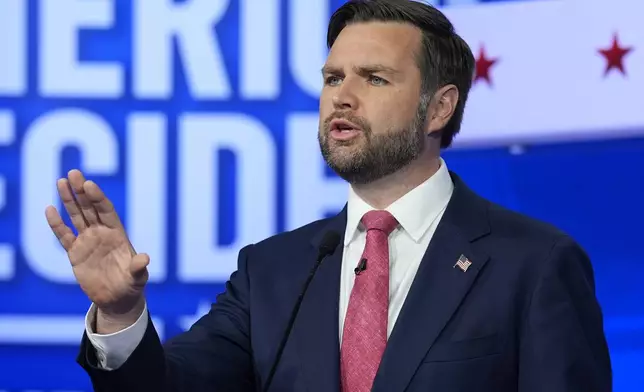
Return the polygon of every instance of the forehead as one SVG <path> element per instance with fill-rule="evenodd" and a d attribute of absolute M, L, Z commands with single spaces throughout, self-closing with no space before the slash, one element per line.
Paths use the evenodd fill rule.
<path fill-rule="evenodd" d="M 360 22 L 347 25 L 340 33 L 329 52 L 327 63 L 341 65 L 348 62 L 355 63 L 381 63 L 387 65 L 401 67 L 415 65 L 416 55 L 421 43 L 421 32 L 415 26 L 403 23 L 385 22 Z"/>

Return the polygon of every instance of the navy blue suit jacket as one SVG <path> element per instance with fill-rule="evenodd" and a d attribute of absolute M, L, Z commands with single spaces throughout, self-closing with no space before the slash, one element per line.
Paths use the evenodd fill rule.
<path fill-rule="evenodd" d="M 595 295 L 593 272 L 589 258 L 573 239 L 553 227 L 507 210 L 478 196 L 452 173 L 456 189 L 423 259 L 385 351 L 372 391 L 382 392 L 511 392 L 602 392 L 611 391 L 611 365 L 603 328 L 602 313 Z M 329 230 L 344 234 L 346 209 L 333 218 L 324 219 L 245 247 L 239 254 L 238 266 L 210 311 L 188 331 L 162 344 L 151 322 L 139 346 L 121 368 L 109 372 L 97 368 L 95 352 L 84 335 L 78 361 L 88 373 L 97 391 L 261 391 L 292 309 L 316 257 L 322 236 Z M 307 292 L 270 390 L 274 391 L 339 392 L 339 288 L 342 254 L 341 245 L 321 265 Z M 473 263 L 467 271 L 453 267 L 462 253 Z"/>

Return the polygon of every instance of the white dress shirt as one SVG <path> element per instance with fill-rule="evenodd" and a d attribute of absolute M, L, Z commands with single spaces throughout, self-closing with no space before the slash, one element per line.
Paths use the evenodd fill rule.
<path fill-rule="evenodd" d="M 390 268 L 389 306 L 387 336 L 390 335 L 429 243 L 452 195 L 453 184 L 445 162 L 441 160 L 441 167 L 434 175 L 386 208 L 400 224 L 389 236 Z M 365 213 L 374 209 L 355 194 L 350 187 L 347 209 L 347 224 L 345 234 L 342 270 L 341 274 L 339 331 L 340 341 L 342 341 L 343 326 L 355 277 L 354 271 L 363 253 L 366 242 L 366 232 L 360 221 Z"/>
<path fill-rule="evenodd" d="M 390 262 L 390 275 L 389 316 L 387 334 L 391 333 L 425 252 L 453 192 L 453 185 L 445 162 L 441 158 L 441 165 L 437 173 L 386 208 L 399 222 L 398 228 L 393 231 L 389 238 Z M 355 194 L 350 187 L 347 208 L 347 221 L 344 244 L 340 291 L 339 337 L 341 342 L 344 322 L 355 277 L 354 269 L 357 265 L 365 247 L 366 234 L 360 220 L 365 213 L 374 209 Z M 148 320 L 147 307 L 135 324 L 119 332 L 107 335 L 95 334 L 91 328 L 91 322 L 96 316 L 93 304 L 86 315 L 86 327 L 88 338 L 96 349 L 99 366 L 109 370 L 118 368 L 125 362 L 140 342 L 147 327 Z"/>

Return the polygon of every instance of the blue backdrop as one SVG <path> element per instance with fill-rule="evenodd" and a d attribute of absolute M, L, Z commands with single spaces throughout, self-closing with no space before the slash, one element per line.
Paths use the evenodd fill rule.
<path fill-rule="evenodd" d="M 312 0 L 306 8 L 295 0 L 229 1 L 140 1 L 17 0 L 0 4 L 0 33 L 25 33 L 0 42 L 0 49 L 24 54 L 24 63 L 11 58 L 0 68 L 0 90 L 0 391 L 53 390 L 89 390 L 89 382 L 75 360 L 89 301 L 73 281 L 70 266 L 47 228 L 43 212 L 48 203 L 57 203 L 54 180 L 72 168 L 80 168 L 102 186 L 122 216 L 138 251 L 152 253 L 153 273 L 148 295 L 155 321 L 164 338 L 180 332 L 206 310 L 234 266 L 236 251 L 244 244 L 338 210 L 344 202 L 346 186 L 325 169 L 317 149 L 317 100 L 311 86 L 316 84 L 303 69 L 315 64 L 314 77 L 320 76 L 315 54 L 298 53 L 294 20 L 326 3 Z M 644 254 L 641 243 L 644 202 L 644 139 L 606 140 L 461 149 L 445 152 L 446 163 L 481 194 L 504 205 L 555 224 L 571 234 L 589 251 L 595 268 L 598 295 L 604 311 L 615 376 L 615 391 L 642 391 L 644 373 L 634 370 L 644 366 Z M 185 20 L 211 12 L 218 40 L 200 41 L 204 34 L 197 20 L 193 30 Z M 174 26 L 185 40 L 170 40 L 167 52 L 154 45 L 154 33 Z M 334 0 L 319 19 L 322 23 L 340 2 Z M 202 8 L 189 8 L 188 3 L 200 3 Z M 454 6 L 446 0 L 440 6 Z"/>

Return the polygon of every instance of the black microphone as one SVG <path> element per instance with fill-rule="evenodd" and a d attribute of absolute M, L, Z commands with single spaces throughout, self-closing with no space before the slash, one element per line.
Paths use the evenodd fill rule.
<path fill-rule="evenodd" d="M 354 272 L 356 276 L 367 269 L 367 260 L 366 258 L 362 258 L 359 263 L 357 267 L 354 270 Z"/>
<path fill-rule="evenodd" d="M 268 391 L 280 360 L 284 349 L 289 337 L 305 294 L 322 261 L 328 256 L 334 253 L 337 246 L 340 242 L 340 235 L 334 231 L 328 231 L 324 236 L 318 249 L 318 255 L 315 263 L 309 274 L 296 303 L 292 311 L 290 319 L 282 339 L 268 376 L 264 390 L 266 392 Z"/>

